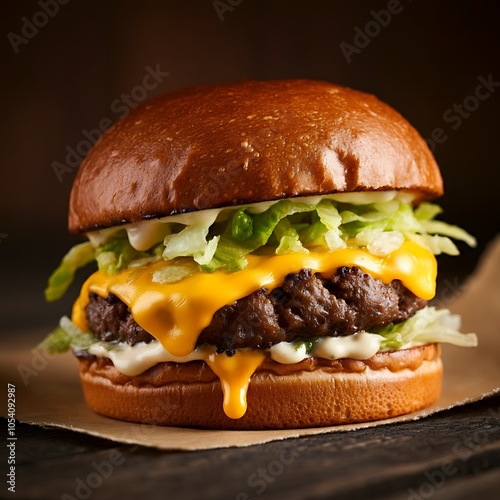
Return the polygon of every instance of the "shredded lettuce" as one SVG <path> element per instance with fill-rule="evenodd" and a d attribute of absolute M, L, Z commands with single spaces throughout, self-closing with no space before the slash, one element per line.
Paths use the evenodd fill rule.
<path fill-rule="evenodd" d="M 356 235 L 356 243 L 360 246 L 366 247 L 371 254 L 378 256 L 385 256 L 399 248 L 404 241 L 404 237 L 400 231 L 384 231 L 373 229 L 364 229 Z"/>
<path fill-rule="evenodd" d="M 290 200 L 284 200 L 274 204 L 262 213 L 251 215 L 244 207 L 235 211 L 225 230 L 221 235 L 214 255 L 210 262 L 201 267 L 204 271 L 212 272 L 220 268 L 234 271 L 243 269 L 247 265 L 246 255 L 266 245 L 280 221 L 295 214 L 315 211 L 315 206 Z M 285 245 L 291 244 L 284 242 L 281 251 Z M 288 234 L 292 239 L 294 239 L 294 235 Z M 300 243 L 297 238 L 296 243 Z"/>
<path fill-rule="evenodd" d="M 93 238 L 95 246 L 90 243 L 78 245 L 71 249 L 51 277 L 46 292 L 47 300 L 55 300 L 61 297 L 72 282 L 76 270 L 95 259 L 101 272 L 114 274 L 125 268 L 143 265 L 163 259 L 176 264 L 177 259 L 189 258 L 202 271 L 211 272 L 221 269 L 236 271 L 244 269 L 247 264 L 247 255 L 251 253 L 307 253 L 312 247 L 334 250 L 351 246 L 365 247 L 374 255 L 385 256 L 398 248 L 406 240 L 411 240 L 437 254 L 443 253 L 457 255 L 458 249 L 451 239 L 462 241 L 471 246 L 475 246 L 475 239 L 463 229 L 434 219 L 443 211 L 438 205 L 425 202 L 414 208 L 407 196 L 388 193 L 384 197 L 377 193 L 352 193 L 360 196 L 313 198 L 304 200 L 300 198 L 283 200 L 262 207 L 258 204 L 241 207 L 220 209 L 219 217 L 199 218 L 191 223 L 165 222 L 167 236 L 146 252 L 135 250 L 130 243 L 124 230 L 117 231 L 102 245 L 99 239 Z M 173 272 L 157 278 L 167 282 L 179 273 Z"/>
<path fill-rule="evenodd" d="M 63 258 L 60 264 L 50 276 L 48 280 L 48 284 L 45 290 L 45 299 L 50 302 L 60 299 L 67 290 L 73 281 L 76 272 L 79 268 L 83 267 L 94 260 L 95 256 L 95 250 L 93 246 L 90 242 L 86 242 L 73 246 Z"/>
<path fill-rule="evenodd" d="M 317 205 L 316 210 L 321 223 L 325 226 L 326 230 L 323 235 L 326 244 L 330 250 L 334 250 L 347 247 L 346 243 L 342 238 L 339 228 L 342 222 L 342 218 L 337 209 L 331 200 L 323 200 Z"/>
<path fill-rule="evenodd" d="M 63 353 L 72 348 L 78 348 L 85 349 L 99 340 L 97 337 L 90 333 L 81 331 L 68 317 L 64 316 L 60 320 L 59 327 L 52 332 L 40 343 L 39 347 L 45 350 L 50 354 L 56 354 Z"/>
<path fill-rule="evenodd" d="M 381 349 L 398 349 L 406 345 L 416 343 L 420 343 L 424 344 L 437 342 L 442 343 L 447 343 L 463 347 L 473 347 L 477 346 L 477 336 L 473 333 L 460 333 L 460 316 L 452 314 L 448 309 L 442 309 L 438 310 L 434 307 L 428 306 L 416 312 L 412 317 L 405 321 L 397 324 L 390 324 L 373 332 L 385 337 L 381 344 Z"/>
<path fill-rule="evenodd" d="M 478 345 L 477 336 L 473 333 L 460 333 L 460 316 L 453 314 L 447 309 L 438 310 L 434 307 L 427 306 L 405 321 L 396 324 L 392 323 L 384 327 L 376 329 L 370 332 L 382 336 L 379 351 L 392 350 L 431 343 L 446 343 L 462 347 L 474 347 Z M 295 350 L 305 349 L 306 354 L 310 355 L 321 337 L 307 339 L 296 339 L 293 343 Z"/>
<path fill-rule="evenodd" d="M 198 270 L 198 266 L 194 262 L 187 259 L 179 259 L 174 263 L 160 268 L 154 271 L 152 281 L 158 283 L 164 284 L 171 283 L 176 283 L 193 274 Z"/>
<path fill-rule="evenodd" d="M 209 241 L 205 240 L 208 234 L 209 228 L 198 224 L 187 226 L 178 233 L 172 234 L 166 236 L 163 243 L 165 246 L 163 253 L 164 260 L 171 260 L 177 257 L 186 256 L 191 256 L 199 265 L 208 264 L 211 260 L 216 250 L 220 236 L 215 236 Z"/>
<path fill-rule="evenodd" d="M 308 249 L 304 247 L 300 240 L 299 234 L 296 228 L 292 225 L 290 221 L 286 219 L 283 219 L 275 226 L 274 233 L 279 242 L 275 252 L 276 254 L 295 253 L 309 253 Z"/>
<path fill-rule="evenodd" d="M 155 246 L 151 253 L 139 251 L 133 248 L 128 239 L 121 237 L 123 238 L 116 239 L 100 247 L 96 251 L 96 260 L 100 271 L 112 275 L 127 267 L 137 260 L 147 258 L 152 259 L 155 255 L 159 261 L 160 256 L 158 255 L 159 251 Z"/>

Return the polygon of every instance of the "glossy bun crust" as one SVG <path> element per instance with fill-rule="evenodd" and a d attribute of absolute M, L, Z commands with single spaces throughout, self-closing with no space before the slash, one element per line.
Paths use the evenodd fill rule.
<path fill-rule="evenodd" d="M 102 358 L 79 358 L 80 372 L 85 398 L 89 406 L 96 412 L 106 416 L 133 422 L 161 425 L 218 429 L 280 429 L 325 426 L 377 420 L 393 417 L 425 408 L 437 400 L 441 391 L 442 369 L 439 344 L 431 344 L 423 347 L 380 353 L 365 361 L 346 359 L 332 361 L 317 359 L 308 359 L 294 365 L 283 365 L 268 359 L 252 377 L 248 389 L 248 410 L 241 419 L 232 420 L 223 413 L 223 395 L 219 380 L 205 363 L 197 361 L 183 364 L 161 363 L 135 378 L 120 374 L 108 359 Z"/>
<path fill-rule="evenodd" d="M 289 80 L 285 81 L 251 81 L 213 86 L 202 86 L 167 94 L 139 106 L 118 122 L 99 139 L 79 168 L 71 195 L 69 215 L 69 231 L 76 233 L 188 211 L 300 196 L 352 191 L 397 189 L 415 192 L 421 200 L 442 194 L 442 182 L 438 168 L 426 143 L 414 128 L 396 111 L 372 95 L 322 81 Z"/>

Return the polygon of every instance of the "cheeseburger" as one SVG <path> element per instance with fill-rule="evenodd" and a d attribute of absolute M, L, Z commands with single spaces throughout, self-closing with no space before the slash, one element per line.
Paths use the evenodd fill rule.
<path fill-rule="evenodd" d="M 46 293 L 47 300 L 56 300 L 67 290 L 78 268 L 95 261 L 98 269 L 85 281 L 71 313 L 44 342 L 51 353 L 72 349 L 78 361 L 84 395 L 89 407 L 101 415 L 134 422 L 219 429 L 259 429 L 322 426 L 383 419 L 419 410 L 434 403 L 439 397 L 442 377 L 440 343 L 476 346 L 476 335 L 460 333 L 458 317 L 427 304 L 436 295 L 436 253 L 459 254 L 452 238 L 475 246 L 474 238 L 459 228 L 434 219 L 442 210 L 428 201 L 442 194 L 442 179 L 437 165 L 423 138 L 400 114 L 374 96 L 323 81 L 289 80 L 202 86 L 167 94 L 137 107 L 104 134 L 82 162 L 72 188 L 69 211 L 69 230 L 89 240 L 72 248 L 50 278 Z"/>

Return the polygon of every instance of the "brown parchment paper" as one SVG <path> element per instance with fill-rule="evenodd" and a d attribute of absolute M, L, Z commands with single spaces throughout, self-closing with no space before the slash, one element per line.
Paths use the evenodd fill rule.
<path fill-rule="evenodd" d="M 39 425 L 60 427 L 97 436 L 124 443 L 143 445 L 163 449 L 196 450 L 235 446 L 246 446 L 282 439 L 324 433 L 345 431 L 418 419 L 442 410 L 481 399 L 500 391 L 500 236 L 490 244 L 482 258 L 477 270 L 460 293 L 449 282 L 442 295 L 457 297 L 446 305 L 453 311 L 462 314 L 463 332 L 475 331 L 479 338 L 479 348 L 462 348 L 443 345 L 443 358 L 445 372 L 442 395 L 438 403 L 423 411 L 383 421 L 331 427 L 290 430 L 248 431 L 214 431 L 194 429 L 160 427 L 122 422 L 96 415 L 85 406 L 80 386 L 76 361 L 70 354 L 48 357 L 40 351 L 27 349 L 25 340 L 23 344 L 10 343 L 0 354 L 0 376 L 4 388 L 10 383 L 16 386 L 16 418 L 21 421 Z M 41 340 L 47 332 L 40 332 L 34 342 Z M 6 416 L 6 405 L 2 405 L 2 414 Z"/>

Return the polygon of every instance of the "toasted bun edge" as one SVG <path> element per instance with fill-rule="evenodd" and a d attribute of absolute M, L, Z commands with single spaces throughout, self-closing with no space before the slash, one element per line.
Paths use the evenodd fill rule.
<path fill-rule="evenodd" d="M 231 420 L 223 413 L 223 395 L 219 380 L 200 371 L 200 362 L 182 364 L 162 363 L 153 368 L 145 377 L 127 377 L 118 373 L 112 365 L 100 362 L 99 358 L 79 359 L 81 380 L 86 402 L 95 412 L 112 418 L 147 424 L 215 429 L 281 429 L 326 426 L 385 419 L 419 410 L 432 404 L 439 398 L 443 372 L 439 344 L 430 344 L 421 348 L 406 349 L 402 355 L 391 357 L 390 353 L 381 353 L 383 357 L 374 361 L 375 356 L 362 367 L 358 363 L 324 362 L 314 368 L 282 370 L 271 363 L 259 370 L 252 376 L 247 393 L 248 409 L 243 418 Z M 173 369 L 172 373 L 165 376 L 165 370 Z"/>

